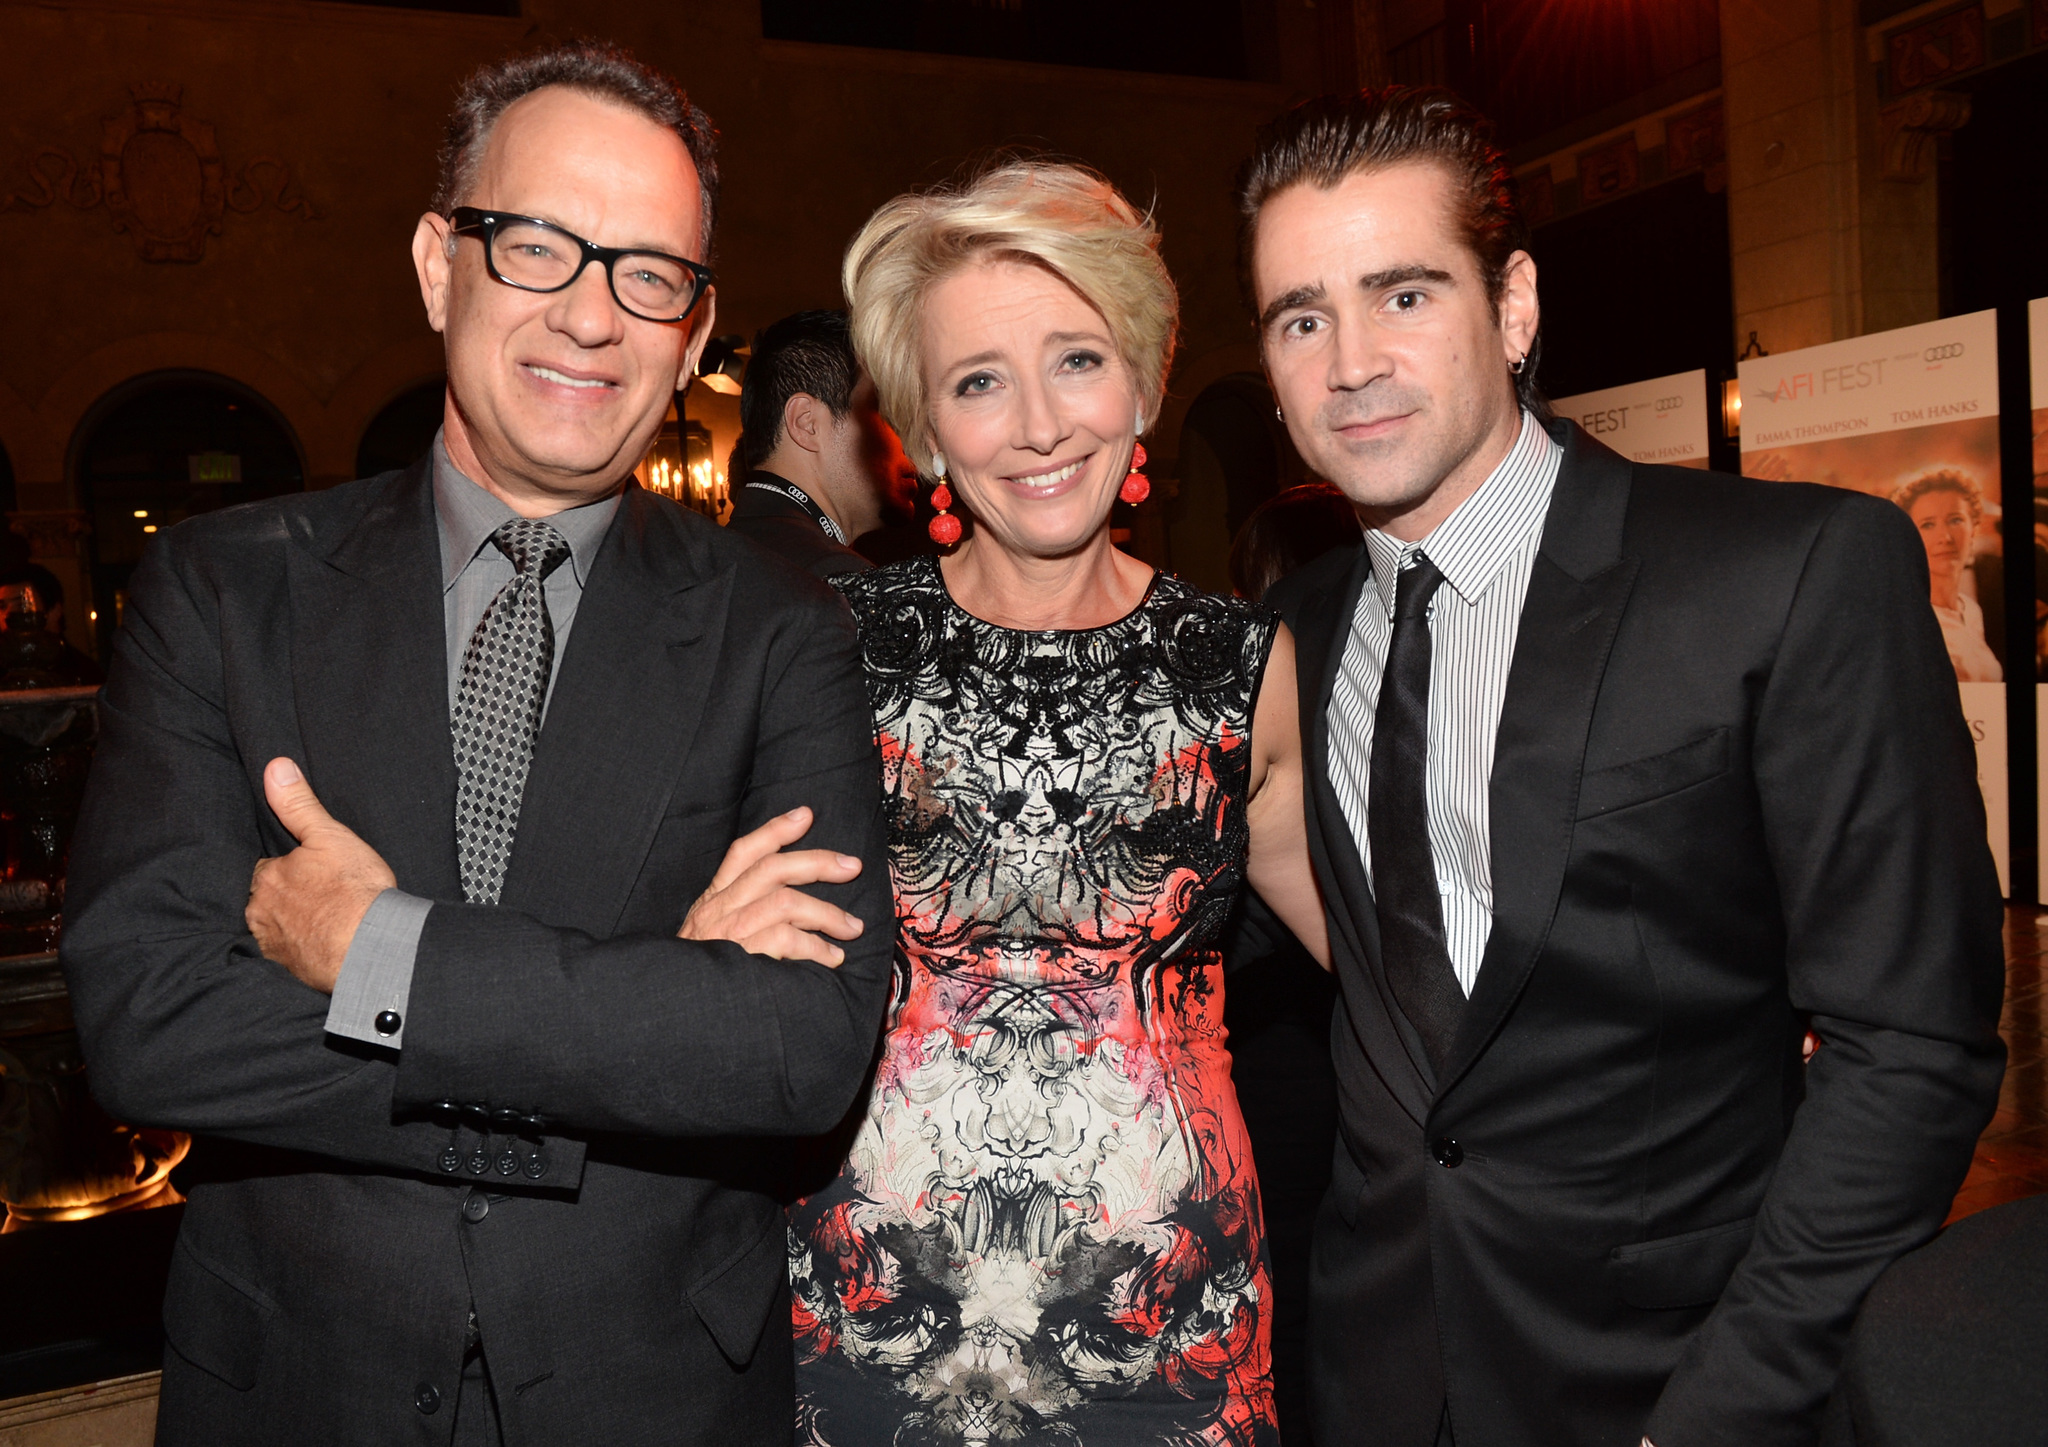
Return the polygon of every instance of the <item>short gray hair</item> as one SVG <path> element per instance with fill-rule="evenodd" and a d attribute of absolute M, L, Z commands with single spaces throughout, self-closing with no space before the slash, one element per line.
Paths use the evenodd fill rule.
<path fill-rule="evenodd" d="M 523 97 L 550 86 L 561 86 L 621 105 L 674 132 L 681 139 L 697 170 L 701 196 L 700 262 L 710 260 L 718 197 L 717 133 L 708 116 L 691 102 L 676 80 L 638 61 L 626 49 L 613 45 L 580 41 L 506 59 L 481 68 L 463 83 L 445 126 L 432 209 L 445 217 L 472 192 L 490 134 L 503 112 Z"/>

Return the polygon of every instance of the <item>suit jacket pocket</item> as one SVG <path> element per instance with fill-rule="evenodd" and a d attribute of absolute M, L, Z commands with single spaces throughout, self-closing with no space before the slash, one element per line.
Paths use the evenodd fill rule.
<path fill-rule="evenodd" d="M 1674 749 L 1590 772 L 1582 779 L 1577 817 L 1585 819 L 1613 812 L 1672 794 L 1725 773 L 1729 765 L 1728 729 L 1724 726 Z"/>
<path fill-rule="evenodd" d="M 1332 1168 L 1330 1190 L 1335 1208 L 1348 1229 L 1356 1230 L 1364 1197 L 1369 1187 L 1369 1178 L 1353 1159 L 1347 1147 L 1340 1141 L 1336 1144 Z"/>
<path fill-rule="evenodd" d="M 252 1286 L 233 1280 L 195 1255 L 180 1236 L 174 1250 L 162 1313 L 165 1336 L 182 1357 L 238 1390 L 248 1391 L 257 1381 L 268 1325 L 276 1308 Z"/>
<path fill-rule="evenodd" d="M 754 1240 L 720 1262 L 709 1273 L 686 1289 L 688 1300 L 724 1356 L 736 1366 L 745 1367 L 756 1350 L 771 1309 L 779 1299 L 786 1272 L 788 1256 L 786 1216 L 780 1209 L 773 1209 L 766 1227 Z"/>
<path fill-rule="evenodd" d="M 1734 1222 L 1650 1241 L 1617 1247 L 1609 1253 L 1609 1270 L 1623 1299 L 1635 1307 L 1653 1310 L 1709 1305 L 1718 1299 L 1751 1244 L 1755 1222 L 1754 1216 Z"/>

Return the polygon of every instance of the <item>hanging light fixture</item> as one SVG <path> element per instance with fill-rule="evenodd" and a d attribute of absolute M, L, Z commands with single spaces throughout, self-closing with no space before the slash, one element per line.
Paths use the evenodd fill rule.
<path fill-rule="evenodd" d="M 695 376 L 712 390 L 724 395 L 737 396 L 741 392 L 748 350 L 744 337 L 737 333 L 713 338 L 706 346 L 695 368 Z"/>

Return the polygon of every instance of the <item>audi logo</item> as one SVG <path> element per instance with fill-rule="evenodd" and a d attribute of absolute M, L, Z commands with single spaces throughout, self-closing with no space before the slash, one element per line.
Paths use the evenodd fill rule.
<path fill-rule="evenodd" d="M 1963 343 L 1953 343 L 1945 345 L 1928 347 L 1923 351 L 1923 360 L 1930 363 L 1958 358 L 1964 354 L 1965 348 Z"/>
<path fill-rule="evenodd" d="M 1661 411 L 1666 411 L 1678 409 L 1683 406 L 1683 396 L 1678 396 L 1657 399 L 1654 405 L 1654 410 Z"/>

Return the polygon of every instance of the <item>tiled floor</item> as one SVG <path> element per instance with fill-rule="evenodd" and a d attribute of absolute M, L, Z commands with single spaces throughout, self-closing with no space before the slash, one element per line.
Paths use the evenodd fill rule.
<path fill-rule="evenodd" d="M 2008 984 L 2001 1029 L 2010 1053 L 1998 1109 L 1979 1143 L 1970 1172 L 1953 1205 L 1951 1220 L 2018 1198 L 2048 1192 L 2048 1052 L 2044 1052 L 2043 1009 L 2048 996 L 2048 911 L 2029 906 L 2012 906 L 2007 915 Z"/>

